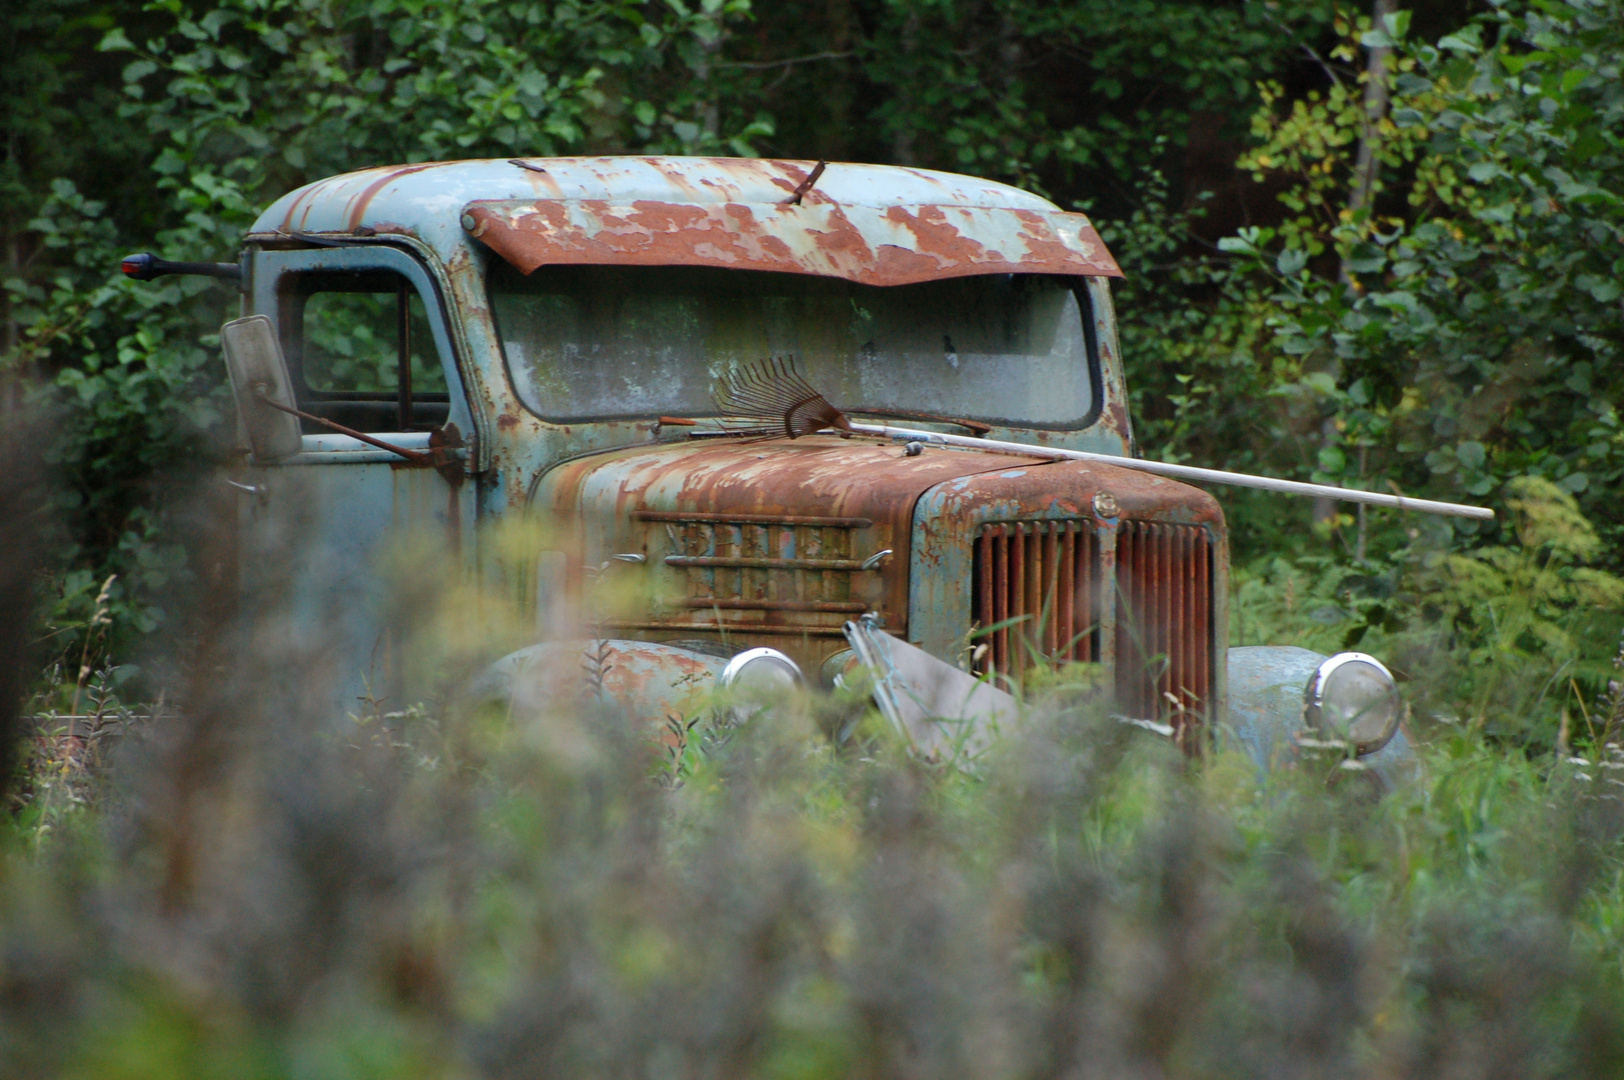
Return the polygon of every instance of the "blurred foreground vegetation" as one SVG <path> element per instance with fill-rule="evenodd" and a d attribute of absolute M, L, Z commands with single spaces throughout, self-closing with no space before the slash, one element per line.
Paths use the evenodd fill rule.
<path fill-rule="evenodd" d="M 230 617 L 201 593 L 174 597 L 176 634 L 137 655 L 167 697 L 140 702 L 109 665 L 39 681 L 26 635 L 0 638 L 0 684 L 28 690 L 34 715 L 0 823 L 0 1078 L 689 1076 L 1616 1077 L 1624 1061 L 1624 654 L 1603 666 L 1600 697 L 1579 689 L 1580 638 L 1618 634 L 1618 578 L 1591 565 L 1601 543 L 1570 492 L 1530 478 L 1513 489 L 1507 545 L 1393 565 L 1393 588 L 1453 616 L 1389 628 L 1331 562 L 1280 559 L 1238 573 L 1231 611 L 1234 642 L 1287 639 L 1331 651 L 1348 635 L 1402 665 L 1420 774 L 1389 788 L 1328 758 L 1261 775 L 1220 727 L 1201 759 L 1115 720 L 1060 672 L 974 774 L 922 764 L 872 714 L 837 745 L 802 702 L 743 716 L 701 702 L 678 741 L 587 696 L 527 714 L 471 704 L 457 693 L 484 661 L 524 641 L 525 615 L 433 553 L 403 552 L 393 566 L 415 619 L 403 629 L 422 698 L 333 708 L 333 644 L 291 615 L 293 591 L 274 579 Z M 40 490 L 0 478 L 0 628 L 25 629 Z M 1548 701 L 1562 717 L 1553 732 L 1540 723 Z"/>
<path fill-rule="evenodd" d="M 1620 432 L 1624 189 L 1624 7 L 1616 0 L 1350 9 L 1312 0 L 1265 4 L 1152 2 L 520 3 L 402 0 L 17 0 L 0 23 L 0 451 L 0 706 L 96 717 L 97 738 L 46 721 L 13 758 L 0 736 L 0 1077 L 743 1076 L 1617 1076 L 1624 1071 L 1624 866 L 1620 844 L 1624 432 Z M 590 708 L 522 718 L 477 713 L 433 692 L 422 706 L 333 715 L 319 642 L 293 640 L 269 601 L 253 626 L 212 611 L 205 579 L 212 512 L 195 486 L 223 445 L 223 375 L 213 335 L 234 298 L 201 279 L 122 282 L 117 258 L 149 247 L 170 258 L 229 259 L 257 210 L 290 187 L 353 167 L 447 157 L 626 152 L 761 154 L 915 164 L 1009 180 L 1091 213 L 1129 276 L 1116 289 L 1137 433 L 1147 456 L 1495 505 L 1494 528 L 1224 491 L 1235 548 L 1231 641 L 1378 652 L 1401 677 L 1424 774 L 1384 797 L 1327 764 L 1260 778 L 1224 744 L 1192 763 L 1063 699 L 1046 705 L 977 778 L 920 766 L 875 730 L 840 748 L 784 711 L 697 738 L 679 763 L 622 717 Z"/>
<path fill-rule="evenodd" d="M 173 696 L 137 706 L 100 672 L 78 692 L 89 725 L 46 720 L 33 730 L 0 831 L 0 1077 L 792 1077 L 1613 1077 L 1624 1064 L 1624 659 L 1607 698 L 1574 715 L 1561 751 L 1540 753 L 1513 735 L 1553 673 L 1534 662 L 1510 664 L 1492 636 L 1406 687 L 1421 772 L 1388 788 L 1331 757 L 1261 774 L 1220 728 L 1204 757 L 1187 760 L 1165 739 L 1115 721 L 1060 671 L 974 773 L 924 764 L 872 714 L 838 745 L 803 702 L 783 701 L 756 712 L 700 700 L 679 737 L 561 685 L 550 707 L 522 713 L 459 695 L 478 662 L 521 641 L 522 614 L 421 552 L 395 563 L 416 617 L 401 629 L 423 703 L 360 702 L 343 716 L 332 707 L 332 642 L 292 615 L 292 591 L 273 579 L 231 619 L 201 604 L 176 607 L 197 646 L 142 657 Z M 1593 539 L 1565 491 L 1534 486 L 1520 492 L 1520 548 L 1429 573 L 1508 575 L 1471 613 L 1500 612 L 1510 634 L 1571 632 L 1550 607 L 1575 580 L 1574 553 Z M 1312 635 L 1323 590 L 1312 580 L 1278 593 L 1249 578 L 1236 595 L 1241 626 Z M 24 667 L 25 649 L 0 657 L 0 674 Z M 9 592 L 0 620 L 27 625 Z"/>

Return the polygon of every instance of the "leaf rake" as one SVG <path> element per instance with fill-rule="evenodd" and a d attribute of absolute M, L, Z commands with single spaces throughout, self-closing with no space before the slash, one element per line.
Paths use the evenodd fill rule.
<path fill-rule="evenodd" d="M 766 361 L 741 367 L 726 375 L 715 400 L 719 410 L 728 415 L 762 421 L 763 427 L 747 429 L 739 434 L 754 434 L 770 437 L 783 436 L 793 439 L 829 428 L 850 431 L 851 427 L 845 415 L 802 378 L 790 357 L 774 357 Z"/>

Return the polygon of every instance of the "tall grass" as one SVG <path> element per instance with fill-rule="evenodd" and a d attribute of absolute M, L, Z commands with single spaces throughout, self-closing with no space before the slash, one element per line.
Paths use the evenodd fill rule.
<path fill-rule="evenodd" d="M 657 733 L 600 702 L 561 694 L 553 707 L 514 712 L 435 693 L 344 714 L 332 707 L 331 645 L 295 619 L 274 581 L 238 621 L 200 607 L 168 709 L 131 731 L 50 820 L 12 813 L 0 844 L 0 1077 L 1161 1077 L 1618 1076 L 1624 1069 L 1624 817 L 1604 732 L 1561 757 L 1510 748 L 1482 723 L 1417 721 L 1423 777 L 1384 795 L 1356 774 L 1310 762 L 1265 776 L 1221 744 L 1198 762 L 1079 703 L 1039 707 L 974 776 L 921 764 L 872 723 L 837 747 L 804 710 L 782 708 L 723 726 L 702 711 L 677 769 Z M 434 573 L 410 564 L 413 667 L 454 685 L 484 648 L 502 648 L 515 631 L 500 592 Z M 453 596 L 460 621 L 434 605 Z"/>

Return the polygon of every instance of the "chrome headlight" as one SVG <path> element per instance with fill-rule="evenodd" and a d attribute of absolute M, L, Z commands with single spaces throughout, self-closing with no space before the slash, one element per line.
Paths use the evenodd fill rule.
<path fill-rule="evenodd" d="M 1316 669 L 1306 688 L 1305 721 L 1310 728 L 1324 738 L 1345 740 L 1361 755 L 1377 751 L 1390 740 L 1399 725 L 1401 706 L 1395 681 L 1386 666 L 1370 655 L 1354 652 L 1344 652 L 1329 657 Z"/>
<path fill-rule="evenodd" d="M 733 691 L 757 700 L 766 700 L 797 691 L 804 686 L 805 680 L 800 668 L 790 657 L 775 649 L 763 647 L 744 650 L 730 659 L 720 675 L 720 684 L 723 689 Z"/>

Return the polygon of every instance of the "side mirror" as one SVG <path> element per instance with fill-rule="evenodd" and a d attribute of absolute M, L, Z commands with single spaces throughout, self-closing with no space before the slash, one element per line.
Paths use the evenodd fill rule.
<path fill-rule="evenodd" d="M 285 361 L 272 321 L 262 314 L 226 322 L 221 329 L 221 340 L 238 412 L 254 458 L 266 462 L 279 460 L 299 453 L 302 445 L 299 419 L 283 409 L 293 410 L 295 402 Z"/>

